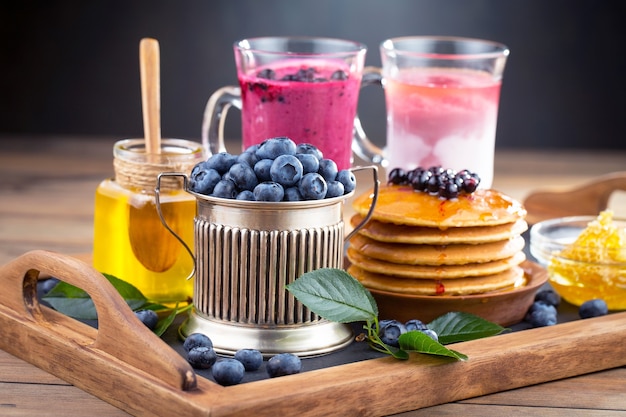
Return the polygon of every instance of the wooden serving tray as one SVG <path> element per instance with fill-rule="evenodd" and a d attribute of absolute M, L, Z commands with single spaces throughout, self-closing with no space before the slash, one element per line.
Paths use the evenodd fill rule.
<path fill-rule="evenodd" d="M 416 354 L 407 361 L 386 358 L 374 359 L 227 387 L 222 387 L 196 374 L 183 357 L 145 327 L 135 316 L 114 288 L 101 274 L 85 263 L 72 257 L 44 251 L 31 251 L 0 268 L 0 326 L 3 332 L 0 348 L 134 415 L 233 416 L 320 415 L 387 415 L 626 365 L 626 312 L 586 320 L 582 330 L 580 321 L 516 332 L 450 346 L 468 355 L 469 359 L 463 362 Z M 40 274 L 49 274 L 85 290 L 93 298 L 99 317 L 98 330 L 41 305 L 37 298 L 37 281 Z"/>

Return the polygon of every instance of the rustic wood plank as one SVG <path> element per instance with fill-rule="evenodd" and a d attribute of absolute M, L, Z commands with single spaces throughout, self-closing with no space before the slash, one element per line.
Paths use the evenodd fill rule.
<path fill-rule="evenodd" d="M 623 417 L 625 413 L 621 411 L 597 409 L 595 410 L 581 409 L 577 409 L 569 406 L 553 407 L 540 406 L 540 407 L 513 406 L 507 405 L 494 405 L 487 407 L 481 405 L 462 403 L 452 403 L 439 406 L 431 407 L 400 414 L 393 415 L 396 417 L 493 417 L 514 416 L 533 417 L 560 417 L 564 416 L 573 417 Z"/>

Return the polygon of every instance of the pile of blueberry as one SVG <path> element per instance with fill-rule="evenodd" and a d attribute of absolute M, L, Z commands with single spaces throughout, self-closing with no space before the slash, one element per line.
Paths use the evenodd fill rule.
<path fill-rule="evenodd" d="M 198 163 L 193 169 L 190 176 L 190 190 L 197 193 L 222 198 L 242 200 L 271 202 L 317 200 L 342 196 L 353 191 L 356 186 L 356 178 L 350 170 L 338 170 L 334 160 L 324 158 L 322 152 L 312 144 L 298 144 L 286 137 L 269 138 L 258 145 L 249 146 L 240 156 L 224 152 L 212 155 L 208 160 Z"/>
<path fill-rule="evenodd" d="M 451 169 L 445 169 L 440 166 L 434 166 L 427 169 L 420 167 L 407 171 L 401 168 L 394 168 L 389 172 L 388 179 L 388 184 L 405 185 L 410 185 L 414 190 L 428 193 L 446 199 L 453 199 L 458 197 L 462 193 L 471 194 L 476 190 L 480 182 L 480 177 L 475 173 L 468 170 L 462 170 L 458 172 Z"/>
<path fill-rule="evenodd" d="M 379 325 L 378 334 L 383 342 L 388 345 L 396 347 L 400 347 L 398 340 L 401 335 L 409 331 L 419 331 L 427 335 L 437 342 L 438 340 L 438 335 L 433 330 L 428 328 L 423 322 L 417 319 L 413 319 L 403 323 L 397 320 L 380 320 Z"/>
<path fill-rule="evenodd" d="M 300 68 L 297 72 L 286 74 L 279 80 L 282 81 L 311 82 L 328 82 L 327 78 L 318 76 L 318 71 L 313 67 L 309 67 L 305 68 Z M 277 76 L 274 70 L 270 69 L 265 69 L 257 72 L 257 77 L 270 80 L 276 80 Z M 342 70 L 336 70 L 331 75 L 330 80 L 345 80 L 348 78 L 348 74 Z"/>
<path fill-rule="evenodd" d="M 192 333 L 185 339 L 183 347 L 187 354 L 187 360 L 195 369 L 211 369 L 212 375 L 216 382 L 223 386 L 238 385 L 243 379 L 245 372 L 252 372 L 258 370 L 263 362 L 263 357 L 260 351 L 253 349 L 241 349 L 236 352 L 233 358 L 218 358 L 210 338 L 202 333 Z M 299 373 L 301 369 L 301 360 L 297 355 L 290 353 L 283 353 L 272 356 L 267 362 L 266 367 L 267 374 L 271 378 Z"/>
<path fill-rule="evenodd" d="M 530 307 L 525 316 L 524 320 L 533 327 L 540 327 L 549 326 L 557 324 L 557 309 L 562 298 L 551 288 L 547 288 L 539 291 L 535 296 L 534 302 Z M 601 299 L 592 299 L 583 303 L 579 308 L 578 314 L 581 319 L 596 317 L 608 314 L 608 307 L 605 301 Z"/>

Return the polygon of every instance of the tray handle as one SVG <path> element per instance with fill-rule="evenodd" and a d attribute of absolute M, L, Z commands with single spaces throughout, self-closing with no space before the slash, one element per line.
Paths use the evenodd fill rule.
<path fill-rule="evenodd" d="M 19 316 L 36 321 L 40 334 L 63 333 L 64 329 L 59 329 L 49 324 L 44 315 L 37 297 L 37 283 L 40 274 L 47 274 L 86 291 L 93 300 L 98 316 L 98 330 L 94 341 L 90 347 L 104 352 L 127 364 L 159 379 L 163 382 L 177 389 L 190 390 L 196 387 L 196 375 L 187 361 L 144 325 L 135 315 L 110 282 L 99 272 L 85 263 L 73 257 L 43 250 L 35 250 L 26 253 L 0 268 L 0 280 L 4 289 L 0 294 L 0 304 L 9 307 Z"/>

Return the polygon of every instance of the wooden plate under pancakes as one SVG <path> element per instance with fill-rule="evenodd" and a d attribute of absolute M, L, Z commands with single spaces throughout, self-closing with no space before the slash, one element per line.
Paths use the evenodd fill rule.
<path fill-rule="evenodd" d="M 410 186 L 384 185 L 379 188 L 377 204 L 372 218 L 379 221 L 416 226 L 436 227 L 440 228 L 457 227 L 492 226 L 514 222 L 525 217 L 526 212 L 520 202 L 506 195 L 494 190 L 479 189 L 470 194 L 461 194 L 457 199 L 449 200 L 435 198 L 427 193 L 413 190 Z M 354 200 L 353 206 L 357 213 L 366 215 L 372 203 L 373 191 L 362 194 Z"/>
<path fill-rule="evenodd" d="M 535 293 L 547 280 L 547 271 L 532 261 L 526 261 L 520 265 L 524 269 L 527 279 L 527 285 L 513 290 L 496 291 L 492 293 L 461 296 L 429 296 L 401 294 L 392 292 L 370 289 L 378 305 L 380 319 L 394 319 L 405 321 L 416 318 L 428 322 L 446 313 L 457 311 L 470 313 L 503 326 L 509 326 L 521 322 L 534 299 Z"/>
<path fill-rule="evenodd" d="M 517 236 L 510 239 L 479 244 L 467 244 L 435 245 L 413 244 L 379 242 L 362 235 L 357 234 L 350 239 L 350 246 L 365 256 L 393 263 L 408 265 L 453 265 L 488 262 L 509 258 L 524 249 L 525 241 L 523 237 Z"/>
<path fill-rule="evenodd" d="M 435 227 L 413 226 L 403 225 L 383 222 L 376 220 L 370 220 L 359 230 L 359 234 L 381 242 L 417 244 L 430 244 L 483 243 L 507 239 L 524 233 L 528 228 L 527 222 L 523 218 L 513 222 L 493 226 L 453 227 L 442 229 Z M 350 222 L 353 227 L 357 227 L 363 221 L 364 216 L 356 214 L 351 217 Z"/>

